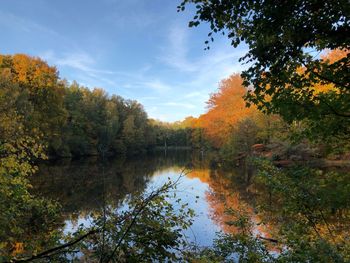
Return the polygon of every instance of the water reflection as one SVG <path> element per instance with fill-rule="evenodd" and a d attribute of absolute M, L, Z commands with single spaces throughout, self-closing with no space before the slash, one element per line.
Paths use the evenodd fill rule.
<path fill-rule="evenodd" d="M 166 181 L 168 177 L 175 179 L 186 167 L 186 176 L 181 179 L 177 192 L 178 196 L 196 212 L 194 223 L 190 230 L 186 232 L 189 240 L 201 246 L 210 246 L 217 232 L 221 230 L 232 233 L 238 230 L 232 226 L 225 223 L 233 220 L 231 215 L 226 214 L 226 207 L 231 207 L 235 209 L 245 209 L 250 214 L 253 221 L 259 221 L 255 214 L 248 191 L 245 182 L 234 182 L 233 178 L 235 174 L 224 172 L 209 168 L 209 158 L 205 158 L 200 154 L 193 153 L 189 151 L 168 151 L 165 156 L 164 152 L 132 159 L 115 158 L 103 161 L 97 158 L 88 158 L 74 161 L 64 160 L 57 162 L 40 165 L 40 172 L 32 181 L 35 193 L 49 198 L 58 200 L 62 206 L 67 230 L 72 230 L 76 225 L 89 223 L 89 213 L 97 212 L 107 203 L 115 207 L 120 207 L 126 196 L 159 186 Z M 257 226 L 257 231 L 266 236 L 267 230 Z"/>
<path fill-rule="evenodd" d="M 40 165 L 39 174 L 32 178 L 32 183 L 36 194 L 58 200 L 62 205 L 65 213 L 80 213 L 87 210 L 99 209 L 103 203 L 104 193 L 109 203 L 116 205 L 128 194 L 143 190 L 150 179 L 156 173 L 174 166 L 186 166 L 190 153 L 185 151 L 180 154 L 176 152 L 166 158 L 159 154 L 135 159 L 115 158 L 103 161 L 98 158 L 87 158 L 72 161 L 68 159 L 61 160 L 56 162 L 47 163 Z"/>
<path fill-rule="evenodd" d="M 250 175 L 252 171 L 241 167 L 230 171 L 226 171 L 215 169 L 207 169 L 203 168 L 197 169 L 193 169 L 187 176 L 191 178 L 198 178 L 203 183 L 207 184 L 209 188 L 205 195 L 205 199 L 209 208 L 209 213 L 210 217 L 221 230 L 227 233 L 237 234 L 241 229 L 231 223 L 238 219 L 238 214 L 242 213 L 250 218 L 253 226 L 252 230 L 254 234 L 267 238 L 271 238 L 271 227 L 265 224 L 261 224 L 262 220 L 258 215 L 255 209 L 255 193 L 251 191 L 249 179 L 247 182 L 247 172 Z"/>
<path fill-rule="evenodd" d="M 262 220 L 255 209 L 255 193 L 251 191 L 249 182 L 246 181 L 246 174 L 244 168 L 240 168 L 240 169 L 229 171 L 212 170 L 210 174 L 208 183 L 210 186 L 211 191 L 207 193 L 207 200 L 211 208 L 211 217 L 220 227 L 225 232 L 235 234 L 243 230 L 231 223 L 236 220 L 238 220 L 240 215 L 248 216 L 251 222 L 253 227 L 252 231 L 254 235 L 267 238 L 271 238 L 271 227 L 266 224 L 262 224 Z"/>

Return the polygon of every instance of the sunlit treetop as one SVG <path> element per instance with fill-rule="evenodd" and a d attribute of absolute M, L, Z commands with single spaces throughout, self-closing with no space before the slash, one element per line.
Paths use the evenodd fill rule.
<path fill-rule="evenodd" d="M 12 81 L 21 85 L 26 85 L 31 87 L 40 88 L 44 87 L 49 88 L 56 86 L 59 78 L 57 69 L 55 67 L 49 66 L 46 62 L 39 58 L 35 57 L 31 57 L 27 55 L 23 54 L 16 54 L 12 56 L 8 55 L 0 55 L 0 72 L 3 74 L 7 74 Z"/>
<path fill-rule="evenodd" d="M 204 129 L 206 136 L 210 139 L 214 146 L 219 147 L 225 143 L 229 137 L 237 123 L 241 121 L 248 116 L 252 117 L 257 112 L 256 107 L 253 106 L 249 108 L 246 107 L 243 97 L 247 92 L 247 89 L 243 86 L 241 77 L 237 74 L 234 74 L 220 82 L 217 92 L 213 93 L 207 103 L 208 107 L 208 112 L 199 117 L 197 125 Z"/>

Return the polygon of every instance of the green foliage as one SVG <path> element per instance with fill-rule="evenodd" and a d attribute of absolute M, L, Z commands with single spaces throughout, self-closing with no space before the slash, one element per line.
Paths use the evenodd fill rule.
<path fill-rule="evenodd" d="M 134 154 L 143 152 L 153 147 L 156 143 L 154 128 L 149 122 L 143 107 L 135 101 L 125 100 L 118 96 L 110 96 L 101 89 L 90 90 L 74 82 L 70 85 L 65 81 L 59 79 L 57 70 L 38 58 L 22 55 L 6 56 L 0 55 L 0 83 L 4 100 L 1 107 L 9 113 L 16 112 L 28 134 L 32 136 L 39 136 L 42 143 L 47 145 L 47 154 L 54 157 L 61 156 L 68 157 L 73 156 L 96 155 L 104 153 L 113 154 L 117 153 Z"/>
<path fill-rule="evenodd" d="M 277 262 L 276 258 L 270 253 L 265 243 L 257 237 L 254 237 L 252 233 L 241 232 L 236 234 L 219 234 L 214 241 L 213 247 L 201 249 L 193 249 L 186 252 L 188 262 L 239 262 L 254 263 L 273 262 Z M 239 225 L 242 229 L 249 228 L 249 219 L 242 215 L 241 216 L 234 225 Z"/>
<path fill-rule="evenodd" d="M 264 144 L 265 147 L 275 141 L 284 141 L 290 137 L 288 134 L 290 130 L 284 121 L 277 116 L 273 115 L 266 115 L 258 112 L 258 114 L 245 118 L 240 121 L 232 128 L 229 140 L 220 149 L 220 157 L 223 162 L 228 165 L 236 165 L 239 159 L 244 159 L 247 157 L 252 156 L 253 152 L 253 144 Z"/>
<path fill-rule="evenodd" d="M 74 82 L 70 85 L 66 82 L 59 80 L 57 70 L 39 59 L 23 55 L 0 56 L 0 212 L 0 261 L 27 259 L 45 260 L 46 256 L 55 261 L 68 261 L 67 254 L 76 255 L 69 248 L 75 248 L 84 253 L 84 257 L 101 259 L 103 263 L 109 259 L 124 258 L 129 262 L 147 262 L 155 260 L 161 261 L 166 260 L 173 261 L 181 258 L 181 250 L 186 244 L 182 231 L 191 225 L 194 212 L 179 202 L 179 207 L 175 207 L 168 201 L 170 197 L 167 191 L 176 185 L 170 182 L 148 196 L 144 195 L 134 196 L 125 205 L 126 210 L 118 212 L 110 206 L 104 208 L 102 212 L 92 215 L 93 223 L 90 229 L 81 229 L 70 237 L 60 232 L 61 220 L 59 216 L 59 206 L 55 202 L 34 196 L 28 191 L 31 187 L 28 178 L 36 172 L 35 161 L 52 156 L 74 156 L 121 153 L 126 154 L 135 154 L 148 150 L 156 145 L 158 128 L 150 123 L 142 106 L 135 101 L 126 100 L 117 96 L 110 97 L 101 89 L 88 90 Z M 169 144 L 189 144 L 190 131 L 183 129 L 169 129 Z M 66 248 L 56 249 L 65 240 L 69 240 L 87 232 L 89 237 L 82 242 L 75 242 Z M 52 253 L 44 254 L 52 249 Z"/>
<path fill-rule="evenodd" d="M 251 91 L 246 97 L 247 101 L 256 105 L 259 109 L 269 113 L 279 113 L 286 121 L 309 119 L 314 138 L 316 133 L 324 138 L 334 135 L 348 135 L 350 126 L 349 89 L 350 38 L 343 36 L 348 36 L 350 31 L 350 5 L 347 0 L 333 1 L 310 1 L 306 0 L 284 1 L 247 1 L 183 0 L 177 9 L 182 12 L 187 4 L 194 4 L 196 13 L 193 19 L 189 24 L 190 27 L 197 26 L 202 22 L 209 23 L 210 27 L 209 40 L 213 41 L 213 33 L 223 32 L 229 38 L 234 48 L 243 42 L 248 46 L 248 52 L 239 60 L 250 65 L 242 74 L 245 86 L 252 87 Z M 343 54 L 340 58 L 332 59 L 324 59 L 319 57 L 319 53 L 326 50 L 337 50 Z M 319 85 L 332 85 L 332 90 L 318 92 L 313 88 Z"/>
<path fill-rule="evenodd" d="M 57 204 L 48 200 L 36 197 L 29 193 L 30 183 L 29 185 L 28 177 L 34 174 L 37 168 L 32 164 L 33 160 L 41 158 L 45 158 L 44 147 L 40 142 L 40 136 L 27 129 L 25 116 L 21 115 L 21 111 L 16 110 L 17 105 L 22 106 L 29 105 L 28 98 L 21 91 L 19 86 L 10 82 L 5 78 L 0 78 L 1 83 L 0 92 L 0 173 L 0 261 L 8 260 L 9 254 L 18 255 L 23 254 L 22 250 L 17 251 L 13 247 L 17 244 L 26 244 L 23 249 L 32 253 L 38 248 L 53 245 L 57 240 L 55 236 L 56 231 L 54 225 L 57 226 L 57 222 L 59 208 Z"/>
<path fill-rule="evenodd" d="M 84 253 L 88 253 L 89 259 L 98 258 L 103 262 L 116 259 L 132 262 L 179 261 L 181 258 L 181 251 L 187 244 L 184 237 L 183 231 L 192 225 L 193 210 L 187 208 L 186 204 L 181 204 L 179 199 L 178 208 L 169 202 L 169 198 L 176 198 L 176 194 L 170 196 L 170 192 L 176 189 L 176 184 L 170 181 L 158 189 L 150 193 L 132 197 L 125 205 L 125 210 L 117 214 L 113 209 L 106 211 L 107 219 L 100 215 L 94 218 L 92 228 L 102 230 L 93 237 L 85 240 L 83 245 L 86 249 Z"/>
<path fill-rule="evenodd" d="M 63 129 L 62 137 L 66 142 L 66 146 L 72 156 L 95 155 L 103 153 L 133 154 L 142 152 L 148 149 L 154 143 L 146 135 L 152 136 L 149 132 L 150 126 L 148 122 L 147 116 L 140 104 L 134 101 L 125 101 L 123 98 L 116 96 L 109 97 L 102 89 L 95 89 L 91 91 L 83 87 L 79 87 L 78 83 L 73 83 L 70 87 L 66 87 L 65 103 L 68 114 L 67 122 Z"/>
<path fill-rule="evenodd" d="M 193 128 L 192 130 L 191 139 L 193 147 L 193 148 L 198 149 L 204 150 L 206 149 L 210 149 L 211 147 L 209 140 L 206 137 L 202 128 Z"/>
<path fill-rule="evenodd" d="M 322 140 L 322 146 L 339 147 L 343 154 L 349 139 L 350 116 L 349 89 L 350 38 L 343 36 L 348 36 L 350 31 L 350 5 L 348 1 L 310 1 L 306 0 L 286 1 L 245 1 L 183 0 L 178 7 L 178 11 L 184 11 L 187 4 L 193 4 L 196 13 L 189 26 L 197 26 L 202 22 L 209 23 L 210 31 L 207 37 L 214 42 L 213 33 L 226 33 L 234 48 L 243 42 L 248 45 L 248 52 L 239 60 L 250 65 L 243 73 L 244 85 L 251 90 L 245 98 L 248 105 L 255 104 L 257 108 L 265 113 L 277 113 L 291 125 L 287 128 L 299 142 L 306 137 L 312 140 Z M 257 192 L 259 215 L 263 216 L 266 223 L 275 223 L 277 230 L 276 237 L 282 246 L 278 255 L 273 258 L 261 251 L 268 251 L 262 242 L 250 234 L 236 234 L 229 236 L 234 242 L 221 237 L 223 251 L 211 248 L 202 262 L 227 260 L 225 250 L 230 250 L 231 256 L 235 254 L 242 260 L 251 250 L 252 256 L 249 262 L 324 262 L 349 262 L 348 222 L 349 218 L 349 173 L 328 172 L 304 167 L 295 167 L 283 170 L 277 168 L 266 161 L 256 163 L 260 171 L 254 182 Z M 224 151 L 226 155 L 235 154 L 245 145 L 252 145 L 238 132 Z M 237 249 L 238 244 L 247 244 L 247 248 L 242 250 Z M 319 54 L 327 50 L 332 51 L 323 57 Z M 266 135 L 268 143 L 272 136 L 269 130 Z"/>
<path fill-rule="evenodd" d="M 38 159 L 46 159 L 45 148 L 42 143 L 43 137 L 40 130 L 36 130 L 37 136 L 27 125 L 26 116 L 21 114 L 21 105 L 32 105 L 25 95 L 24 97 L 19 86 L 5 79 L 1 79 L 0 94 L 0 105 L 2 109 L 0 113 L 0 212 L 0 260 L 4 261 L 24 259 L 35 257 L 40 260 L 45 260 L 46 256 L 40 257 L 40 252 L 56 248 L 64 240 L 71 241 L 70 237 L 60 232 L 59 205 L 48 200 L 36 197 L 29 193 L 31 186 L 28 180 L 37 170 L 33 163 Z M 104 262 L 108 258 L 124 258 L 130 262 L 146 262 L 165 259 L 174 260 L 181 256 L 180 249 L 185 245 L 182 231 L 191 225 L 193 213 L 187 206 L 179 203 L 179 207 L 173 207 L 168 200 L 169 196 L 167 190 L 176 185 L 169 182 L 149 196 L 132 197 L 126 205 L 127 209 L 117 213 L 115 209 L 109 206 L 105 208 L 104 213 L 92 214 L 93 222 L 92 229 L 97 229 L 92 237 L 79 244 L 78 248 L 85 253 L 86 258 L 102 258 Z M 143 147 L 142 134 L 149 126 L 146 115 L 139 104 L 114 97 L 110 100 L 99 91 L 92 92 L 76 87 L 72 87 L 72 96 L 66 96 L 67 112 L 73 125 L 62 127 L 69 147 L 75 143 L 80 146 L 79 150 L 84 154 L 93 147 L 104 152 L 110 144 L 112 148 L 127 142 L 127 147 Z M 50 260 L 63 262 L 68 260 L 66 256 L 71 250 L 58 249 L 48 255 Z M 77 237 L 91 229 L 82 229 L 73 235 Z M 120 239 L 117 251 L 113 251 Z M 70 92 L 69 87 L 66 92 Z M 101 243 L 102 238 L 105 242 Z"/>
<path fill-rule="evenodd" d="M 155 138 L 155 142 L 156 146 L 161 147 L 192 147 L 196 148 L 195 144 L 195 139 L 192 137 L 195 132 L 195 129 L 188 127 L 182 123 L 178 122 L 172 123 L 168 123 L 152 120 L 151 124 L 152 124 L 154 130 Z"/>
<path fill-rule="evenodd" d="M 250 214 L 244 209 L 227 207 L 226 213 L 232 214 L 234 219 L 224 223 L 239 229 L 231 233 L 219 234 L 212 248 L 194 248 L 186 253 L 190 262 L 274 262 L 278 263 L 297 262 L 350 262 L 350 244 L 348 239 L 350 210 L 349 203 L 350 173 L 329 172 L 303 167 L 295 167 L 288 169 L 281 169 L 274 166 L 267 160 L 257 159 L 253 162 L 258 169 L 258 174 L 253 177 L 253 184 L 248 187 L 255 193 L 253 202 L 260 222 L 253 221 Z M 257 229 L 257 225 L 263 225 L 269 228 L 268 233 L 272 238 L 262 236 Z"/>
<path fill-rule="evenodd" d="M 102 210 L 90 214 L 91 225 L 87 226 L 80 226 L 78 230 L 61 237 L 61 242 L 67 242 L 46 251 L 41 251 L 36 255 L 22 257 L 23 260 L 47 260 L 51 262 L 58 262 L 87 261 L 112 262 L 116 261 L 123 262 L 179 262 L 183 260 L 182 250 L 188 246 L 183 231 L 190 227 L 195 213 L 177 198 L 176 193 L 177 181 L 173 182 L 169 181 L 157 189 L 143 194 L 139 193 L 129 197 L 124 201 L 122 209 L 117 209 L 106 202 Z M 177 200 L 174 205 L 171 199 Z"/>
<path fill-rule="evenodd" d="M 350 181 L 349 173 L 328 172 L 302 167 L 295 167 L 284 171 L 273 166 L 266 161 L 257 162 L 260 173 L 255 179 L 257 184 L 264 187 L 267 196 L 260 198 L 260 208 L 264 213 L 268 213 L 279 222 L 278 226 L 280 239 L 289 249 L 281 255 L 281 260 L 303 262 L 310 260 L 317 262 L 346 262 L 349 258 L 348 242 L 343 227 L 345 227 L 349 217 L 349 205 L 348 201 L 350 197 L 349 193 Z M 275 206 L 270 206 L 272 202 Z"/>
<path fill-rule="evenodd" d="M 224 161 L 229 162 L 241 154 L 245 155 L 249 155 L 252 151 L 252 146 L 258 142 L 258 137 L 259 128 L 255 122 L 250 118 L 246 118 L 238 123 L 236 127 L 232 132 L 231 138 L 229 142 L 222 147 L 220 152 L 222 157 L 223 157 Z"/>

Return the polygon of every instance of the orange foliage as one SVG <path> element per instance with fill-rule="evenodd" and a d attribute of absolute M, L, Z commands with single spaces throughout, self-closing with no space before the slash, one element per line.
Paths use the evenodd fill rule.
<path fill-rule="evenodd" d="M 345 57 L 349 54 L 349 50 L 343 50 L 338 49 L 334 50 L 331 50 L 327 52 L 322 56 L 321 56 L 323 60 L 328 60 L 330 64 L 331 63 L 337 62 L 339 60 Z"/>
<path fill-rule="evenodd" d="M 256 113 L 257 109 L 254 107 L 247 108 L 243 96 L 247 93 L 247 89 L 242 84 L 242 80 L 239 74 L 233 74 L 228 78 L 221 81 L 218 91 L 212 95 L 207 103 L 209 109 L 207 113 L 200 116 L 197 125 L 204 129 L 205 133 L 208 138 L 212 142 L 214 146 L 219 147 L 223 145 L 227 140 L 235 125 L 243 119 Z"/>
<path fill-rule="evenodd" d="M 187 178 L 191 178 L 191 179 L 195 178 L 199 179 L 202 183 L 206 183 L 209 184 L 210 182 L 210 174 L 208 169 L 204 168 L 201 169 L 197 168 L 192 170 L 188 173 L 186 175 Z"/>
<path fill-rule="evenodd" d="M 329 50 L 322 55 L 321 56 L 321 60 L 326 63 L 328 64 L 332 64 L 347 56 L 350 52 L 347 50 L 341 50 L 338 49 L 334 50 Z M 338 92 L 338 89 L 331 83 L 325 84 L 320 82 L 313 85 L 315 86 L 309 87 L 312 92 L 313 97 L 315 97 L 319 94 L 322 93 L 326 93 L 332 91 Z M 298 74 L 305 74 L 306 70 L 306 68 L 305 67 L 301 67 L 296 70 Z M 302 90 L 298 90 L 298 92 L 302 95 L 304 91 Z M 287 88 L 289 88 L 293 89 L 293 86 L 287 86 Z M 309 73 L 305 75 L 309 78 Z"/>
<path fill-rule="evenodd" d="M 322 60 L 332 64 L 345 57 L 349 54 L 349 51 L 347 50 L 342 50 L 336 49 L 338 50 L 333 50 L 326 52 L 322 57 L 321 55 Z M 323 93 L 331 91 L 337 91 L 337 90 L 333 84 L 325 84 L 317 83 L 313 88 L 315 94 Z"/>
<path fill-rule="evenodd" d="M 208 184 L 211 190 L 206 193 L 206 199 L 210 207 L 210 217 L 225 233 L 238 234 L 242 229 L 234 225 L 228 223 L 238 220 L 238 214 L 232 213 L 228 213 L 226 209 L 232 209 L 238 213 L 248 216 L 252 224 L 252 228 L 251 230 L 255 235 L 267 238 L 272 238 L 271 234 L 273 230 L 271 226 L 267 224 L 261 224 L 262 220 L 251 205 L 244 199 L 248 198 L 243 196 L 245 192 L 241 192 L 237 189 L 233 189 L 232 181 L 216 171 L 212 171 L 206 168 L 196 168 L 186 175 L 187 178 L 197 178 L 202 182 Z M 269 249 L 276 251 L 274 247 L 270 246 Z"/>
<path fill-rule="evenodd" d="M 58 74 L 57 69 L 48 65 L 47 63 L 39 58 L 33 57 L 23 54 L 17 54 L 10 56 L 0 55 L 0 65 L 1 71 L 5 71 L 10 72 L 10 77 L 13 82 L 25 85 L 32 88 L 51 88 L 57 86 Z"/>
<path fill-rule="evenodd" d="M 23 253 L 24 249 L 24 244 L 21 242 L 16 242 L 13 247 L 13 250 L 12 255 L 15 255 Z"/>

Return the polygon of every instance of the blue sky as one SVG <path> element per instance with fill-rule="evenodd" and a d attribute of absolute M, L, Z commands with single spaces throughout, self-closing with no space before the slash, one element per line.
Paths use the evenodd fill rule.
<path fill-rule="evenodd" d="M 105 89 L 109 94 L 117 94 L 129 99 L 134 99 L 143 104 L 149 116 L 165 121 L 178 121 L 190 115 L 197 116 L 206 111 L 205 104 L 210 94 L 217 89 L 219 81 L 233 73 L 241 71 L 242 67 L 237 59 L 245 53 L 245 47 L 234 49 L 224 37 L 217 36 L 209 51 L 204 51 L 204 42 L 209 31 L 207 25 L 203 25 L 196 29 L 187 28 L 188 22 L 192 16 L 192 12 L 176 13 L 176 7 L 181 0 L 58 0 L 2 0 L 0 8 L 0 28 L 2 39 L 0 43 L 0 53 L 5 54 L 25 53 L 34 56 L 39 56 L 59 69 L 60 77 L 70 81 L 74 80 L 90 88 L 97 87 Z"/>

